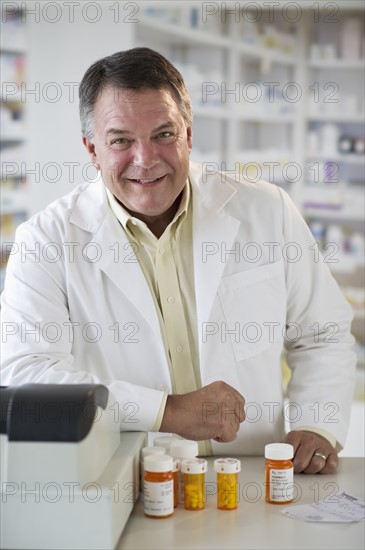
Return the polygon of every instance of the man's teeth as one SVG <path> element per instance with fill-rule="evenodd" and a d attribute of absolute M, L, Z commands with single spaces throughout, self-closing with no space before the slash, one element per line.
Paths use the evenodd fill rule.
<path fill-rule="evenodd" d="M 146 180 L 148 179 L 136 179 L 132 181 L 135 181 L 139 183 L 148 183 L 153 182 L 161 178 L 159 177 L 155 178 Z"/>

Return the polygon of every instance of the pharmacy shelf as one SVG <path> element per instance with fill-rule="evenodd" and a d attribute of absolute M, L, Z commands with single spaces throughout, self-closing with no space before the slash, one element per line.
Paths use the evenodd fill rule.
<path fill-rule="evenodd" d="M 307 66 L 311 69 L 332 70 L 348 71 L 346 70 L 355 70 L 364 71 L 364 59 L 355 60 L 349 59 L 350 60 L 339 59 L 319 59 L 317 60 L 310 60 Z"/>
<path fill-rule="evenodd" d="M 242 162 L 255 162 L 262 163 L 279 159 L 282 159 L 286 161 L 293 158 L 293 151 L 289 150 L 256 150 L 248 151 L 250 150 L 241 151 L 237 151 L 234 156 Z"/>
<path fill-rule="evenodd" d="M 20 47 L 14 47 L 10 44 L 1 44 L 1 53 L 7 54 L 22 55 L 24 54 L 24 48 Z"/>
<path fill-rule="evenodd" d="M 307 154 L 306 157 L 307 160 L 322 160 L 339 162 L 354 165 L 359 165 L 361 166 L 365 164 L 365 156 L 360 154 L 349 154 L 345 155 L 335 154 L 331 154 L 318 153 L 314 154 Z"/>
<path fill-rule="evenodd" d="M 228 49 L 231 48 L 231 40 L 202 31 L 197 28 L 186 28 L 180 25 L 160 21 L 152 17 L 144 16 L 140 16 L 138 25 L 140 29 L 142 29 L 159 33 L 164 40 L 168 40 L 170 44 L 190 43 L 211 46 L 211 47 Z"/>
<path fill-rule="evenodd" d="M 323 122 L 345 123 L 364 124 L 364 120 L 365 114 L 359 114 L 325 113 L 321 113 L 315 114 L 313 113 L 308 115 L 308 120 L 315 122 Z"/>
<path fill-rule="evenodd" d="M 19 133 L 14 135 L 4 134 L 1 135 L 1 143 L 8 144 L 23 142 L 24 140 L 24 135 L 23 133 Z"/>
<path fill-rule="evenodd" d="M 13 242 L 17 225 L 27 217 L 29 205 L 29 197 L 25 183 L 20 183 L 22 176 L 21 171 L 13 174 L 0 173 L 1 197 L 1 213 L 2 231 L 0 235 L 1 247 L 0 292 L 3 286 L 6 261 L 9 251 L 9 243 Z M 24 46 L 25 38 L 25 27 L 18 27 L 23 12 L 19 9 L 15 16 L 18 22 L 14 25 L 14 18 L 7 19 L 2 11 L 1 26 L 1 33 L 2 37 L 0 53 L 5 55 L 7 65 L 10 61 L 15 64 L 20 56 L 25 59 L 26 55 Z M 8 148 L 17 147 L 26 142 L 26 133 L 24 121 L 15 121 L 10 117 L 2 116 L 0 121 L 1 125 L 0 144 L 2 151 Z M 24 113 L 25 103 L 20 93 L 5 97 L 3 93 L 0 99 L 2 109 Z M 7 75 L 7 80 L 17 81 L 24 78 L 15 69 Z M 11 157 L 4 152 L 2 162 Z"/>
<path fill-rule="evenodd" d="M 303 216 L 306 218 L 316 219 L 326 221 L 332 221 L 336 223 L 351 223 L 349 224 L 356 223 L 364 224 L 365 220 L 365 215 L 359 211 L 358 213 L 354 213 L 350 208 L 346 209 L 328 206 L 329 207 L 310 207 L 302 206 L 301 209 Z"/>
<path fill-rule="evenodd" d="M 236 49 L 238 53 L 250 59 L 260 61 L 264 60 L 270 63 L 276 63 L 290 66 L 294 66 L 297 61 L 295 57 L 291 55 L 280 52 L 270 48 L 255 44 L 244 43 L 236 45 Z"/>
<path fill-rule="evenodd" d="M 207 106 L 201 105 L 193 105 L 193 110 L 194 118 L 197 117 L 216 118 L 220 119 L 227 120 L 231 117 L 231 113 L 227 108 Z"/>
<path fill-rule="evenodd" d="M 349 254 L 343 254 L 339 257 L 335 257 L 338 259 L 338 262 L 327 262 L 327 264 L 333 273 L 339 274 L 343 274 L 354 273 L 359 269 L 364 269 L 364 261 L 354 257 Z M 345 294 L 345 289 L 343 289 L 343 290 Z"/>
<path fill-rule="evenodd" d="M 28 201 L 29 199 L 27 191 L 26 191 L 21 188 L 10 192 L 6 191 L 1 193 L 1 200 L 0 205 L 2 214 L 14 214 L 20 211 L 23 212 L 28 209 Z"/>
<path fill-rule="evenodd" d="M 233 114 L 234 117 L 241 121 L 254 122 L 265 124 L 294 124 L 296 120 L 295 114 L 285 114 L 275 113 L 259 112 L 255 113 L 245 112 L 240 112 L 239 110 L 235 110 Z"/>
<path fill-rule="evenodd" d="M 15 103 L 16 104 L 23 103 L 21 94 L 19 93 L 15 93 L 17 94 L 12 95 L 9 97 L 5 97 L 1 96 L 0 98 L 0 102 L 3 103 L 11 104 Z"/>

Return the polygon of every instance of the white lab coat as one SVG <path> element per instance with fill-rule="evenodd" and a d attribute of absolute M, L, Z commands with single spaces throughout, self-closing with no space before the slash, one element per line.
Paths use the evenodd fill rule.
<path fill-rule="evenodd" d="M 345 439 L 353 390 L 354 362 L 349 331 L 352 314 L 322 258 L 316 258 L 311 234 L 287 194 L 275 186 L 264 182 L 253 183 L 215 172 L 210 165 L 205 171 L 200 165 L 192 165 L 190 174 L 193 205 L 193 249 L 200 363 L 202 386 L 221 379 L 238 389 L 246 399 L 247 420 L 242 425 L 236 441 L 230 444 L 212 443 L 216 454 L 261 454 L 265 443 L 283 438 L 283 418 L 292 416 L 291 428 L 314 426 L 330 431 L 342 445 Z M 9 263 L 2 301 L 3 323 L 3 352 L 2 385 L 16 385 L 29 382 L 50 383 L 102 383 L 108 386 L 115 400 L 115 415 L 123 430 L 150 430 L 159 409 L 164 391 L 171 391 L 170 373 L 153 300 L 133 248 L 108 205 L 104 184 L 100 181 L 81 185 L 20 226 Z M 285 335 L 287 358 L 293 371 L 290 386 L 291 407 L 284 407 L 280 358 Z M 207 402 L 204 412 L 208 415 L 216 408 L 216 404 Z"/>

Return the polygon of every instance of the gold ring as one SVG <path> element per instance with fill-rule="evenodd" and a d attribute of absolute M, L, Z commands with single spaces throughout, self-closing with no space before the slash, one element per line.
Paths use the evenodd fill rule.
<path fill-rule="evenodd" d="M 321 458 L 326 461 L 327 459 L 327 458 L 323 453 L 319 452 L 315 452 L 313 456 L 317 456 Z"/>

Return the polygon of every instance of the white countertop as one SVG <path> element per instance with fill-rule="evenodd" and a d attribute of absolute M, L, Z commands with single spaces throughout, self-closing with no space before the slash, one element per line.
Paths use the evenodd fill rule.
<path fill-rule="evenodd" d="M 278 549 L 314 550 L 339 549 L 348 550 L 363 549 L 365 542 L 365 522 L 325 524 L 303 522 L 289 518 L 281 513 L 282 505 L 272 505 L 265 503 L 264 480 L 264 457 L 242 457 L 242 470 L 240 474 L 240 500 L 237 511 L 221 511 L 216 509 L 216 495 L 207 496 L 206 509 L 198 511 L 186 511 L 180 504 L 171 518 L 159 520 L 145 518 L 143 511 L 143 503 L 138 500 L 116 548 L 121 549 L 170 549 L 207 549 L 211 550 L 236 549 Z M 339 469 L 335 475 L 294 475 L 296 504 L 309 504 L 343 491 L 364 498 L 365 474 L 365 459 L 345 457 L 340 459 Z M 215 491 L 215 475 L 212 465 L 213 459 L 209 459 L 209 469 L 206 479 L 208 491 Z"/>

